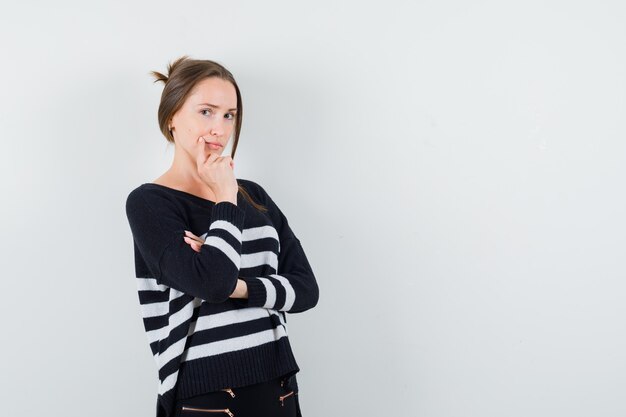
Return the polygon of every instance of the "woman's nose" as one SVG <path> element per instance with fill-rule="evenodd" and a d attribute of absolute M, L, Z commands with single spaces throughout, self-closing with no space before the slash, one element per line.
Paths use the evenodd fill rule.
<path fill-rule="evenodd" d="M 216 122 L 211 125 L 209 130 L 211 135 L 214 136 L 220 136 L 223 134 L 224 130 L 223 122 Z"/>

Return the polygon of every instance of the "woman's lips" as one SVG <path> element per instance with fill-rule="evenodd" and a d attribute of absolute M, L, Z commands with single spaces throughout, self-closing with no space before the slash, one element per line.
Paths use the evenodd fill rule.
<path fill-rule="evenodd" d="M 219 144 L 218 144 L 211 142 L 207 142 L 206 144 L 208 145 L 210 149 L 212 149 L 216 150 L 221 148 L 222 146 Z"/>

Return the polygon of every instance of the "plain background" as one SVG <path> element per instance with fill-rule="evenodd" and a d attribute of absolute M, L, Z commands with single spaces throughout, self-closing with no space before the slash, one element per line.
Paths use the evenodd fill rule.
<path fill-rule="evenodd" d="M 260 182 L 286 214 L 306 251 L 320 285 L 320 303 L 307 313 L 288 315 L 290 336 L 298 362 L 303 416 L 380 416 L 477 417 L 626 415 L 625 235 L 626 113 L 626 7 L 621 1 L 394 1 L 376 2 L 200 1 L 3 2 L 0 9 L 1 81 L 1 180 L 2 361 L 0 395 L 4 416 L 154 416 L 158 375 L 141 322 L 135 282 L 131 234 L 124 211 L 125 196 L 137 185 L 154 180 L 169 167 L 174 152 L 157 129 L 157 108 L 163 84 L 153 84 L 149 70 L 165 71 L 168 62 L 184 54 L 220 62 L 232 71 L 242 89 L 244 109 L 243 131 L 236 157 L 236 176 Z"/>

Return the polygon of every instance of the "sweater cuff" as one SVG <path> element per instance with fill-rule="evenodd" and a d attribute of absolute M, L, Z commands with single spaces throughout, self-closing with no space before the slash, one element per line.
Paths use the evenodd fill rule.
<path fill-rule="evenodd" d="M 263 307 L 268 308 L 274 306 L 266 306 L 267 298 L 267 293 L 265 285 L 256 277 L 238 277 L 245 281 L 247 285 L 248 294 L 247 303 L 248 307 Z"/>
<path fill-rule="evenodd" d="M 244 222 L 245 216 L 245 212 L 242 208 L 235 204 L 229 201 L 220 201 L 213 206 L 212 211 L 212 222 L 218 220 L 224 220 L 230 222 L 241 230 L 243 229 Z"/>

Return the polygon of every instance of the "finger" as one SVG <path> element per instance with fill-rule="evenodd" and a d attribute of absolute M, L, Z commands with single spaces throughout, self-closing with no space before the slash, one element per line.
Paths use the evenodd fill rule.
<path fill-rule="evenodd" d="M 233 161 L 231 157 L 229 156 L 221 156 L 219 162 L 225 165 L 233 166 Z"/>
<path fill-rule="evenodd" d="M 208 156 L 204 153 L 206 152 L 205 143 L 203 137 L 199 137 L 197 144 L 197 149 L 196 160 L 197 166 L 198 168 L 202 166 L 211 155 L 211 153 L 210 152 Z"/>
<path fill-rule="evenodd" d="M 219 159 L 220 157 L 218 153 L 211 153 L 207 159 L 208 162 L 213 162 Z"/>
<path fill-rule="evenodd" d="M 234 168 L 234 161 L 231 156 L 224 156 L 225 159 L 228 163 L 231 168 Z"/>
<path fill-rule="evenodd" d="M 200 244 L 204 244 L 204 240 L 201 239 L 197 237 L 193 238 L 194 237 L 185 236 L 185 239 L 189 239 L 189 242 L 196 242 Z"/>
<path fill-rule="evenodd" d="M 186 230 L 185 231 L 185 235 L 192 238 L 200 243 L 204 243 L 204 240 L 199 237 L 191 232 Z"/>
<path fill-rule="evenodd" d="M 184 239 L 186 243 L 188 243 L 193 250 L 197 252 L 200 252 L 201 244 L 190 238 L 186 237 Z"/>
<path fill-rule="evenodd" d="M 205 164 L 212 163 L 213 163 L 220 160 L 219 159 L 220 157 L 218 153 L 209 153 L 209 154 L 205 161 L 204 162 Z"/>

